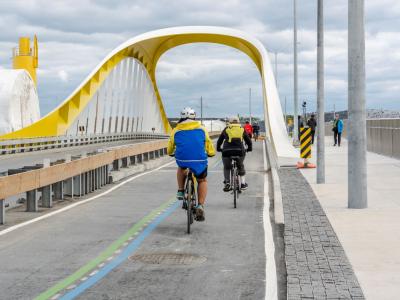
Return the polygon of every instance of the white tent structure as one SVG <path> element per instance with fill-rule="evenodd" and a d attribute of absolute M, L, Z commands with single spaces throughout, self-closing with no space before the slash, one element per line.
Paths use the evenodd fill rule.
<path fill-rule="evenodd" d="M 214 131 L 221 131 L 226 127 L 226 123 L 224 121 L 218 120 L 208 120 L 204 119 L 203 121 L 203 125 L 209 132 Z"/>
<path fill-rule="evenodd" d="M 0 134 L 11 132 L 20 129 L 29 125 L 40 119 L 40 112 L 38 96 L 35 84 L 27 71 L 22 69 L 13 70 L 7 69 L 0 69 Z"/>

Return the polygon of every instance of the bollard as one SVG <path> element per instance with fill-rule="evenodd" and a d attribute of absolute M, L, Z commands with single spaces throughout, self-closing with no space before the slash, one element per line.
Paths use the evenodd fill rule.
<path fill-rule="evenodd" d="M 309 158 L 311 158 L 311 145 L 312 147 L 311 141 L 312 137 L 311 136 L 311 128 L 307 127 L 304 127 L 300 128 L 300 157 L 304 159 L 303 163 L 302 161 L 297 163 L 297 168 L 315 168 L 316 166 L 308 161 Z"/>
<path fill-rule="evenodd" d="M 42 198 L 42 207 L 47 208 L 51 208 L 52 206 L 52 186 L 50 185 L 46 186 L 41 188 Z"/>
<path fill-rule="evenodd" d="M 27 202 L 26 211 L 29 212 L 37 212 L 38 210 L 38 194 L 36 189 L 29 191 L 26 194 L 26 204 Z"/>
<path fill-rule="evenodd" d="M 5 222 L 5 201 L 4 199 L 0 199 L 0 225 L 3 225 Z"/>
<path fill-rule="evenodd" d="M 53 184 L 54 195 L 54 199 L 57 200 L 64 200 L 64 183 L 65 182 L 61 181 Z"/>

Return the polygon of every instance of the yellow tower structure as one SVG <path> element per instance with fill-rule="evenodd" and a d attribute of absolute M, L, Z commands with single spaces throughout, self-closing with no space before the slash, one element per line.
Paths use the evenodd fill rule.
<path fill-rule="evenodd" d="M 31 48 L 30 41 L 30 37 L 19 37 L 19 48 L 14 48 L 13 55 L 13 69 L 25 69 L 29 73 L 36 84 L 37 84 L 36 69 L 38 66 L 38 47 L 37 38 L 35 34 L 33 45 L 33 49 Z"/>

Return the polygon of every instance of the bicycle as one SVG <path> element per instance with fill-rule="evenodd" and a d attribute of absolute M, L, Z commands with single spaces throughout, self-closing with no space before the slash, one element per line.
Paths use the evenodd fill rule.
<path fill-rule="evenodd" d="M 230 185 L 232 189 L 232 192 L 234 196 L 234 208 L 237 208 L 237 201 L 241 192 L 241 186 L 239 178 L 237 163 L 237 160 L 241 158 L 237 156 L 232 156 L 231 159 L 232 166 L 231 171 Z"/>
<path fill-rule="evenodd" d="M 187 233 L 190 234 L 190 229 L 191 225 L 193 222 L 195 214 L 195 207 L 197 206 L 198 202 L 198 196 L 197 185 L 198 187 L 197 181 L 194 175 L 190 169 L 189 168 L 187 176 L 185 180 L 184 191 L 184 195 L 183 206 L 185 210 L 186 208 L 187 214 Z"/>

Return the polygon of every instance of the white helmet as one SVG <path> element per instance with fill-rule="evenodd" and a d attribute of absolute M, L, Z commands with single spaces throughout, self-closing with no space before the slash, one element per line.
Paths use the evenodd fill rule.
<path fill-rule="evenodd" d="M 185 107 L 181 112 L 181 118 L 184 119 L 194 119 L 196 118 L 196 114 L 194 110 L 193 109 L 189 107 Z"/>
<path fill-rule="evenodd" d="M 233 116 L 229 118 L 229 123 L 239 123 L 240 122 L 238 117 L 237 116 Z"/>

